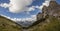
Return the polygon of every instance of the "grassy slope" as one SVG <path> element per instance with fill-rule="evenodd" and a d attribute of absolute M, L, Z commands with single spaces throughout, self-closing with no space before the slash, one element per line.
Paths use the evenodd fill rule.
<path fill-rule="evenodd" d="M 0 31 L 21 31 L 21 27 L 15 23 L 10 20 L 5 18 L 1 16 L 0 17 Z"/>
<path fill-rule="evenodd" d="M 28 28 L 27 30 L 30 31 L 60 31 L 60 20 L 57 20 L 59 19 L 52 17 L 46 18 L 49 19 L 44 22 L 42 22 L 34 26 Z M 22 31 L 22 28 L 18 25 L 10 20 L 0 16 L 0 31 Z M 51 22 L 45 22 L 49 20 Z M 34 25 L 34 24 L 33 23 L 33 25 Z"/>
<path fill-rule="evenodd" d="M 46 18 L 51 21 L 48 23 L 47 21 L 46 23 L 47 19 L 45 22 L 40 23 L 35 26 L 28 29 L 28 30 L 33 31 L 60 31 L 60 20 L 56 19 L 58 18 L 52 17 Z"/>

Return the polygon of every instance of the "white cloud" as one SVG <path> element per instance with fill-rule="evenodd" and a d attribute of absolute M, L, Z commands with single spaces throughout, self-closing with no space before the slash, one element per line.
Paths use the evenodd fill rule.
<path fill-rule="evenodd" d="M 31 15 L 32 19 L 32 20 L 36 21 L 37 20 L 36 15 Z"/>
<path fill-rule="evenodd" d="M 34 0 L 10 0 L 10 3 L 9 4 L 5 3 L 1 3 L 0 6 L 6 8 L 8 7 L 10 12 L 15 13 L 23 12 L 24 11 L 28 11 L 29 10 L 30 11 L 35 9 L 30 8 L 30 10 L 27 6 L 31 4 Z"/>
<path fill-rule="evenodd" d="M 9 4 L 5 3 L 1 3 L 0 6 L 6 8 L 8 7 L 9 8 L 9 12 L 16 13 L 27 11 L 27 12 L 35 10 L 35 8 L 37 8 L 41 10 L 42 10 L 43 6 L 47 6 L 48 7 L 51 0 L 45 0 L 45 2 L 42 2 L 44 3 L 40 6 L 38 6 L 26 7 L 29 5 L 34 1 L 32 0 L 10 0 L 10 3 Z M 52 1 L 53 1 L 54 0 L 52 0 Z M 28 14 L 29 14 L 29 13 L 28 12 Z"/>
<path fill-rule="evenodd" d="M 54 1 L 52 0 L 44 0 L 46 1 L 41 4 L 43 5 L 38 6 L 34 6 L 34 7 L 39 9 L 42 10 L 43 6 L 47 6 L 48 8 L 50 1 Z"/>
<path fill-rule="evenodd" d="M 39 8 L 41 11 L 43 7 L 43 6 L 47 6 L 48 8 L 50 1 L 51 0 L 45 0 L 45 1 Z"/>
<path fill-rule="evenodd" d="M 39 7 L 40 10 L 42 10 L 43 6 L 47 6 L 48 8 L 50 1 L 57 1 L 55 0 L 45 0 L 45 2 L 40 6 Z"/>
<path fill-rule="evenodd" d="M 43 2 L 41 6 L 38 6 L 26 7 L 31 4 L 34 0 L 10 0 L 10 3 L 9 4 L 5 3 L 1 3 L 0 6 L 5 8 L 9 8 L 9 12 L 16 13 L 27 11 L 27 13 L 28 15 L 30 10 L 31 11 L 35 10 L 35 8 L 37 8 L 41 10 L 42 10 L 43 6 L 47 6 L 48 8 L 50 1 L 56 1 L 54 0 L 45 0 L 45 2 Z"/>
<path fill-rule="evenodd" d="M 31 15 L 31 17 L 29 18 L 14 18 L 11 20 L 20 21 L 36 21 L 36 15 Z"/>
<path fill-rule="evenodd" d="M 10 5 L 6 3 L 2 3 L 1 5 L 0 3 L 0 6 L 6 8 L 10 6 Z"/>
<path fill-rule="evenodd" d="M 36 15 L 31 15 L 31 17 L 29 18 L 11 18 L 7 16 L 3 15 L 0 15 L 5 17 L 6 17 L 6 18 L 11 20 L 19 24 L 24 27 L 27 27 L 31 25 L 38 20 L 36 20 Z M 27 25 L 26 26 L 26 24 L 27 24 Z"/>
<path fill-rule="evenodd" d="M 32 6 L 29 11 L 31 10 L 35 10 L 35 8 L 42 10 L 43 6 L 47 6 L 48 8 L 50 1 L 55 1 L 53 0 L 44 0 L 46 1 L 41 4 L 43 5 L 37 6 Z"/>
<path fill-rule="evenodd" d="M 11 18 L 5 15 L 1 14 L 0 15 L 6 18 L 11 19 Z"/>
<path fill-rule="evenodd" d="M 33 11 L 35 10 L 35 6 L 31 6 L 33 7 L 30 7 L 28 11 L 34 10 Z"/>
<path fill-rule="evenodd" d="M 31 17 L 29 18 L 12 18 L 5 15 L 0 14 L 2 16 L 15 22 L 20 21 L 36 21 L 36 15 L 31 15 Z"/>

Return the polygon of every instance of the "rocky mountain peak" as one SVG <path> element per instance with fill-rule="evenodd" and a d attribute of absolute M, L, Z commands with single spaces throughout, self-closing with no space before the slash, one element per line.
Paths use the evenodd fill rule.
<path fill-rule="evenodd" d="M 59 17 L 60 15 L 60 5 L 55 1 L 50 1 L 50 2 L 48 7 L 44 6 L 42 10 L 42 16 L 44 19 L 47 15 L 52 16 Z M 42 17 L 41 16 L 40 17 L 38 13 L 37 19 L 38 18 Z M 40 15 L 41 15 L 41 14 L 40 13 Z"/>
<path fill-rule="evenodd" d="M 50 1 L 49 5 L 50 7 L 54 7 L 58 5 L 59 4 L 55 1 Z"/>
<path fill-rule="evenodd" d="M 45 13 L 43 13 L 44 17 L 48 14 L 50 17 L 50 15 L 53 16 L 57 17 L 60 16 L 60 5 L 55 1 L 50 1 L 49 6 L 48 7 L 44 6 L 42 11 Z"/>

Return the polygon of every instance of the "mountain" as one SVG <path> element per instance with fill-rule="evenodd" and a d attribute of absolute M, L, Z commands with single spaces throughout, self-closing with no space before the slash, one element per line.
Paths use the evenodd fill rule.
<path fill-rule="evenodd" d="M 59 17 L 60 13 L 60 8 L 59 10 L 60 6 L 56 1 L 50 1 L 49 6 L 48 7 L 44 6 L 42 10 L 42 13 L 39 12 L 37 15 L 37 21 L 34 23 L 32 23 L 34 24 L 27 28 L 23 28 L 27 31 L 27 30 L 30 31 L 60 31 L 60 18 L 59 20 L 60 16 Z"/>
<path fill-rule="evenodd" d="M 44 18 L 45 20 L 42 23 L 44 24 L 40 25 L 41 23 L 39 23 L 38 25 L 35 26 L 39 27 L 39 29 L 36 29 L 36 30 L 40 30 L 40 31 L 59 31 L 60 28 L 59 25 L 60 26 L 60 4 L 58 4 L 56 1 L 50 1 L 49 6 L 47 7 L 46 6 L 43 7 L 43 9 L 42 9 L 42 19 Z M 38 20 L 38 21 L 42 21 L 42 20 Z M 39 17 L 40 18 L 41 16 Z M 41 15 L 41 14 L 40 14 Z M 37 16 L 38 17 L 38 16 Z M 38 18 L 37 19 L 38 19 Z"/>
<path fill-rule="evenodd" d="M 60 5 L 55 1 L 50 1 L 49 6 L 48 7 L 44 6 L 42 10 L 42 13 L 38 13 L 37 16 L 37 21 L 30 26 L 28 27 L 22 27 L 14 22 L 8 19 L 1 16 L 0 17 L 0 31 L 60 31 Z"/>
<path fill-rule="evenodd" d="M 51 16 L 60 17 L 60 5 L 55 1 L 50 1 L 49 6 L 48 7 L 44 6 L 42 10 L 43 10 L 43 14 L 44 16 L 48 15 Z"/>
<path fill-rule="evenodd" d="M 21 26 L 14 22 L 4 17 L 0 16 L 0 31 L 21 31 Z"/>
<path fill-rule="evenodd" d="M 33 24 L 28 30 L 33 31 L 60 31 L 60 5 L 55 1 L 50 1 L 49 6 L 48 7 L 44 6 L 42 10 L 42 13 L 38 13 L 37 16 L 37 21 L 34 23 Z"/>

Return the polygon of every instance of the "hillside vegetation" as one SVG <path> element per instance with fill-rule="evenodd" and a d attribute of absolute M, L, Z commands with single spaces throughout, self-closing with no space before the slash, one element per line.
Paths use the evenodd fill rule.
<path fill-rule="evenodd" d="M 28 31 L 60 31 L 60 20 L 58 20 L 57 18 L 51 16 L 48 18 L 46 20 L 40 23 L 37 24 L 35 23 L 35 24 L 33 24 L 34 26 L 32 26 L 28 28 L 26 30 L 28 30 Z M 10 20 L 0 16 L 0 31 L 22 31 L 23 30 L 22 27 L 18 25 L 12 21 Z M 49 21 L 48 20 L 49 20 Z M 47 21 L 48 21 L 48 22 Z M 36 25 L 35 24 L 36 24 Z"/>
<path fill-rule="evenodd" d="M 54 17 L 50 17 L 43 22 L 42 22 L 32 27 L 31 27 L 28 30 L 30 30 L 30 31 L 60 31 L 60 20 L 57 19 L 57 18 Z M 49 20 L 49 21 L 48 20 Z M 47 21 L 48 21 L 48 22 Z"/>
<path fill-rule="evenodd" d="M 0 17 L 0 31 L 21 31 L 21 27 L 14 22 L 8 19 L 1 16 Z"/>
<path fill-rule="evenodd" d="M 51 1 L 49 6 L 47 8 L 46 6 L 42 8 L 44 9 L 41 11 L 43 11 L 41 15 L 40 12 L 37 17 L 37 21 L 30 26 L 28 27 L 23 27 L 16 23 L 4 17 L 0 16 L 0 31 L 60 31 L 60 5 L 55 2 L 57 1 Z"/>

